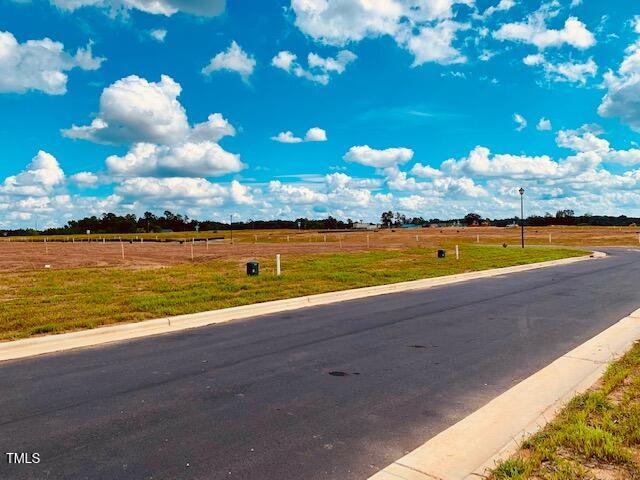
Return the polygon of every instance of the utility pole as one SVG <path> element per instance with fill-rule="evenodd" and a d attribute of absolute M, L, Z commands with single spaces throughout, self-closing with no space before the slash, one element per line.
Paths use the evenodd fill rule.
<path fill-rule="evenodd" d="M 521 202 L 521 218 L 520 216 L 521 224 L 521 246 L 524 250 L 525 247 L 524 232 L 524 216 L 523 201 L 523 197 L 525 192 L 524 188 L 520 187 L 519 191 Z"/>

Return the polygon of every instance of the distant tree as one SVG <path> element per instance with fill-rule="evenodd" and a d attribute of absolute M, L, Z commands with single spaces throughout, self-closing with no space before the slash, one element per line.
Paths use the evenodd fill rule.
<path fill-rule="evenodd" d="M 393 225 L 393 221 L 394 215 L 392 211 L 386 211 L 388 212 L 383 212 L 381 216 L 381 223 L 383 227 L 389 227 L 389 228 Z"/>
<path fill-rule="evenodd" d="M 475 225 L 479 225 L 482 219 L 482 218 L 479 214 L 475 213 L 468 213 L 463 219 L 466 225 L 469 226 Z"/>
<path fill-rule="evenodd" d="M 556 218 L 558 219 L 562 219 L 571 218 L 575 216 L 575 212 L 573 210 L 569 209 L 564 209 L 566 210 L 558 210 L 556 213 Z"/>
<path fill-rule="evenodd" d="M 338 221 L 334 218 L 331 216 L 330 216 L 325 220 L 325 224 L 324 228 L 329 229 L 337 229 L 338 227 Z"/>

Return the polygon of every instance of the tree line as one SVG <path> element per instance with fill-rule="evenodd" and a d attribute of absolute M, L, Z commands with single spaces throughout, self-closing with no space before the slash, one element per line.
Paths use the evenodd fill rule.
<path fill-rule="evenodd" d="M 105 213 L 100 216 L 93 216 L 68 221 L 63 227 L 42 230 L 30 229 L 4 230 L 3 235 L 30 235 L 43 234 L 48 235 L 83 234 L 89 231 L 96 234 L 139 233 L 157 233 L 165 231 L 179 232 L 200 230 L 204 231 L 262 229 L 298 229 L 331 230 L 352 229 L 355 223 L 350 219 L 343 221 L 330 216 L 323 219 L 300 218 L 293 220 L 248 220 L 230 223 L 210 220 L 201 221 L 190 218 L 186 215 L 177 214 L 166 210 L 161 216 L 148 211 L 139 217 L 134 214 L 120 215 L 113 213 Z M 453 225 L 478 226 L 488 225 L 502 227 L 520 222 L 517 217 L 494 219 L 484 218 L 476 213 L 469 213 L 461 218 L 447 219 L 415 217 L 409 217 L 399 212 L 386 211 L 381 214 L 379 225 L 384 228 L 396 228 L 404 226 L 417 226 L 422 227 L 434 225 L 441 226 Z M 593 215 L 589 213 L 577 216 L 573 210 L 558 210 L 555 214 L 547 213 L 542 216 L 536 215 L 527 217 L 523 223 L 527 226 L 547 226 L 552 225 L 575 226 L 628 226 L 640 223 L 640 217 Z"/>
<path fill-rule="evenodd" d="M 76 220 L 69 220 L 63 227 L 49 228 L 43 230 L 25 229 L 5 230 L 4 235 L 34 235 L 38 234 L 53 235 L 73 235 L 84 234 L 88 231 L 97 234 L 178 232 L 199 230 L 204 231 L 233 230 L 260 229 L 298 229 L 331 230 L 352 228 L 354 223 L 350 220 L 344 221 L 336 219 L 330 216 L 324 219 L 317 219 L 299 218 L 295 220 L 253 220 L 226 222 L 207 220 L 202 221 L 190 218 L 186 215 L 176 214 L 170 211 L 166 211 L 161 215 L 157 215 L 151 212 L 145 212 L 140 218 L 134 214 L 120 215 L 113 213 L 105 213 L 100 216 L 91 216 Z"/>

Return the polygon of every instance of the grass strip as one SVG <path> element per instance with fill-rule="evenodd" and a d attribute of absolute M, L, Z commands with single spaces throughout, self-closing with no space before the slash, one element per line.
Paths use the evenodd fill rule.
<path fill-rule="evenodd" d="M 576 397 L 562 410 L 558 416 L 541 431 L 523 443 L 521 450 L 510 459 L 499 464 L 490 476 L 490 480 L 516 480 L 533 479 L 556 480 L 585 479 L 611 480 L 640 479 L 640 341 L 625 356 L 611 365 L 599 383 L 589 391 Z"/>
<path fill-rule="evenodd" d="M 44 270 L 3 274 L 0 285 L 0 339 L 7 340 L 42 334 L 58 333 L 123 322 L 133 322 L 166 316 L 191 313 L 339 290 L 392 283 L 514 265 L 525 264 L 583 255 L 584 251 L 544 248 L 506 248 L 487 246 L 463 246 L 459 261 L 451 253 L 444 259 L 436 258 L 435 249 L 415 248 L 398 251 L 380 251 L 287 256 L 282 257 L 283 275 L 275 276 L 275 258 L 257 258 L 261 265 L 261 276 L 246 277 L 244 262 L 227 260 L 180 264 L 158 269 L 88 268 L 61 270 Z"/>

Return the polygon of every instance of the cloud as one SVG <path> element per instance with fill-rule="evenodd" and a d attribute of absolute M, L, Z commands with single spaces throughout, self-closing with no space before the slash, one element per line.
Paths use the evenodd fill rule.
<path fill-rule="evenodd" d="M 306 204 L 327 203 L 328 198 L 327 194 L 314 191 L 310 188 L 305 186 L 298 186 L 281 183 L 278 179 L 273 181 L 269 182 L 269 191 L 277 200 L 284 202 L 290 202 L 293 204 Z"/>
<path fill-rule="evenodd" d="M 378 168 L 383 168 L 396 166 L 407 162 L 412 159 L 414 154 L 413 150 L 406 148 L 389 148 L 382 150 L 373 149 L 367 145 L 362 146 L 352 146 L 343 158 L 348 162 L 352 162 L 367 166 Z"/>
<path fill-rule="evenodd" d="M 428 62 L 434 62 L 445 65 L 452 64 L 465 63 L 467 59 L 460 51 L 452 46 L 457 31 L 468 29 L 468 25 L 446 20 L 439 23 L 432 27 L 421 27 L 416 35 L 411 35 L 406 44 L 406 48 L 414 55 L 414 59 L 413 66 L 418 66 Z"/>
<path fill-rule="evenodd" d="M 167 31 L 166 29 L 162 29 L 158 28 L 160 29 L 154 29 L 149 31 L 149 33 L 150 37 L 159 42 L 162 43 L 165 41 L 167 35 Z"/>
<path fill-rule="evenodd" d="M 547 79 L 553 81 L 586 84 L 588 77 L 593 77 L 597 74 L 598 67 L 591 57 L 585 63 L 571 62 L 567 62 L 554 64 L 546 60 L 542 54 L 527 55 L 522 62 L 529 66 L 541 66 Z"/>
<path fill-rule="evenodd" d="M 211 182 L 202 178 L 191 178 L 171 177 L 165 178 L 143 177 L 125 179 L 115 190 L 116 194 L 122 197 L 124 201 L 142 202 L 163 205 L 170 203 L 183 208 L 202 207 L 218 207 L 225 204 L 240 205 L 252 205 L 255 201 L 250 188 L 235 180 L 226 185 Z"/>
<path fill-rule="evenodd" d="M 22 93 L 32 90 L 39 91 L 52 95 L 60 95 L 65 94 L 68 77 L 66 72 L 76 68 L 84 70 L 97 70 L 105 59 L 93 56 L 91 42 L 84 48 L 78 48 L 74 56 L 65 52 L 63 44 L 47 38 L 39 40 L 30 40 L 20 44 L 12 33 L 0 31 L 0 93 Z"/>
<path fill-rule="evenodd" d="M 625 56 L 617 72 L 609 71 L 604 75 L 604 83 L 607 91 L 598 108 L 598 113 L 605 118 L 618 118 L 636 132 L 640 132 L 640 102 L 636 99 L 640 98 L 640 39 L 625 50 Z M 635 28 L 639 34 L 640 22 L 635 22 Z"/>
<path fill-rule="evenodd" d="M 521 131 L 525 129 L 527 127 L 528 123 L 526 119 L 521 115 L 517 113 L 513 113 L 513 119 L 517 124 L 516 131 Z"/>
<path fill-rule="evenodd" d="M 0 186 L 0 194 L 24 195 L 35 196 L 45 196 L 55 187 L 63 183 L 65 179 L 65 175 L 56 158 L 52 155 L 42 150 L 40 150 L 23 171 L 16 175 L 7 177 Z"/>
<path fill-rule="evenodd" d="M 289 51 L 280 51 L 272 60 L 271 65 L 297 77 L 305 78 L 313 82 L 325 85 L 329 83 L 332 74 L 342 74 L 348 65 L 357 59 L 356 55 L 350 51 L 346 50 L 341 50 L 336 57 L 330 57 L 324 58 L 314 53 L 309 53 L 307 59 L 308 68 L 304 68 L 297 60 L 297 56 Z"/>
<path fill-rule="evenodd" d="M 442 176 L 443 174 L 441 171 L 428 165 L 424 165 L 420 163 L 416 163 L 412 168 L 410 172 L 411 173 L 416 176 L 426 178 L 437 178 Z"/>
<path fill-rule="evenodd" d="M 303 139 L 294 135 L 291 131 L 284 131 L 286 132 L 281 132 L 277 135 L 270 138 L 273 140 L 282 143 L 288 143 L 290 144 L 295 143 L 299 143 L 303 142 Z"/>
<path fill-rule="evenodd" d="M 81 187 L 92 187 L 98 185 L 99 179 L 97 175 L 91 172 L 79 172 L 70 176 L 70 180 L 77 185 Z"/>
<path fill-rule="evenodd" d="M 633 148 L 628 150 L 616 150 L 611 147 L 609 141 L 597 136 L 601 131 L 597 126 L 585 125 L 576 130 L 563 130 L 559 131 L 556 137 L 556 142 L 558 146 L 578 152 L 595 154 L 599 157 L 601 162 L 622 165 L 633 165 L 640 164 L 640 149 Z"/>
<path fill-rule="evenodd" d="M 516 4 L 515 0 L 500 0 L 498 4 L 494 6 L 487 7 L 483 13 L 479 18 L 485 19 L 493 15 L 497 12 L 507 11 L 514 7 Z"/>
<path fill-rule="evenodd" d="M 564 45 L 568 45 L 578 49 L 588 49 L 596 43 L 594 35 L 586 28 L 585 24 L 575 17 L 570 17 L 566 20 L 562 29 L 558 30 L 548 29 L 545 22 L 546 14 L 539 11 L 529 16 L 526 22 L 503 24 L 493 35 L 497 40 L 520 42 L 534 45 L 541 50 L 552 47 L 560 47 Z"/>
<path fill-rule="evenodd" d="M 473 179 L 464 177 L 460 178 L 442 177 L 444 178 L 438 178 L 433 181 L 435 189 L 441 192 L 445 195 L 452 196 L 457 198 L 462 197 L 475 198 L 488 196 L 486 189 L 481 186 L 476 184 Z"/>
<path fill-rule="evenodd" d="M 457 177 L 488 178 L 537 179 L 565 178 L 595 167 L 601 162 L 600 157 L 589 152 L 570 157 L 560 162 L 556 162 L 546 155 L 540 156 L 532 156 L 505 154 L 498 154 L 492 155 L 488 147 L 478 146 L 471 151 L 467 157 L 458 160 L 450 159 L 442 163 L 440 170 L 447 175 Z"/>
<path fill-rule="evenodd" d="M 295 136 L 291 131 L 287 131 L 281 132 L 277 135 L 270 138 L 273 140 L 282 143 L 286 143 L 293 144 L 291 143 L 314 142 L 322 142 L 327 141 L 327 135 L 325 130 L 321 128 L 317 127 L 313 127 L 308 130 L 303 138 Z"/>
<path fill-rule="evenodd" d="M 103 90 L 100 100 L 100 110 L 96 118 L 87 126 L 73 126 L 62 131 L 63 135 L 70 138 L 88 140 L 96 143 L 115 144 L 150 143 L 165 145 L 173 145 L 187 141 L 207 141 L 216 142 L 226 136 L 232 136 L 236 133 L 234 127 L 218 113 L 210 115 L 206 122 L 200 123 L 191 128 L 184 108 L 177 99 L 181 92 L 181 86 L 168 76 L 162 74 L 160 82 L 155 83 L 136 76 L 129 76 L 117 81 Z"/>
<path fill-rule="evenodd" d="M 204 75 L 210 75 L 217 71 L 229 71 L 238 73 L 244 82 L 248 83 L 249 78 L 252 74 L 256 65 L 256 61 L 254 57 L 249 55 L 233 40 L 230 46 L 226 51 L 219 53 L 212 58 L 207 66 L 202 69 L 201 73 Z"/>
<path fill-rule="evenodd" d="M 544 117 L 541 117 L 536 126 L 537 130 L 542 131 L 551 131 L 552 129 L 552 122 Z"/>
<path fill-rule="evenodd" d="M 597 136 L 597 130 L 595 131 L 587 126 L 584 126 L 577 130 L 560 130 L 556 136 L 556 142 L 558 146 L 576 151 L 577 152 L 590 152 L 594 151 L 599 152 L 605 152 L 610 149 L 610 145 L 608 141 Z"/>
<path fill-rule="evenodd" d="M 225 189 L 221 185 L 212 183 L 205 179 L 201 178 L 167 178 L 137 177 L 135 178 L 125 179 L 121 184 L 116 187 L 115 192 L 123 197 L 127 199 L 141 199 L 152 200 L 156 199 L 165 201 L 170 200 L 198 200 L 206 202 L 210 205 L 221 205 L 226 195 Z"/>
<path fill-rule="evenodd" d="M 172 146 L 139 143 L 134 145 L 127 154 L 121 157 L 113 155 L 106 159 L 106 163 L 109 173 L 115 176 L 122 176 L 215 177 L 237 172 L 245 168 L 238 155 L 227 152 L 215 142 L 203 141 L 201 142 L 187 142 Z"/>
<path fill-rule="evenodd" d="M 136 76 L 130 76 L 117 81 L 103 90 L 100 100 L 100 110 L 96 118 L 87 126 L 75 126 L 63 131 L 64 135 L 71 138 L 88 140 L 96 143 L 123 144 L 132 146 L 124 156 L 113 155 L 107 158 L 106 163 L 109 174 L 119 177 L 128 176 L 166 176 L 176 177 L 199 176 L 206 177 L 223 175 L 237 172 L 245 168 L 238 155 L 225 151 L 217 142 L 227 136 L 235 136 L 236 130 L 220 113 L 210 114 L 206 121 L 190 127 L 184 107 L 177 100 L 182 87 L 170 77 L 163 75 L 160 82 L 155 83 Z"/>
<path fill-rule="evenodd" d="M 299 184 L 284 184 L 278 180 L 270 181 L 269 186 L 270 201 L 296 206 L 307 206 L 315 208 L 321 206 L 325 209 L 338 210 L 355 208 L 354 213 L 362 214 L 362 209 L 372 205 L 375 197 L 370 190 L 380 187 L 381 181 L 373 179 L 355 179 L 343 173 L 334 173 L 325 176 L 320 182 L 309 185 Z"/>
<path fill-rule="evenodd" d="M 136 142 L 173 143 L 185 137 L 189 131 L 189 127 L 185 110 L 177 99 L 181 92 L 181 86 L 167 75 L 162 75 L 160 82 L 150 82 L 143 78 L 133 75 L 119 80 L 103 90 L 100 99 L 100 112 L 89 126 L 73 126 L 69 129 L 63 130 L 63 135 L 70 138 L 83 139 L 98 143 L 123 144 Z"/>
<path fill-rule="evenodd" d="M 473 5 L 473 0 L 385 0 L 374 2 L 359 0 L 337 0 L 329 2 L 325 0 L 292 0 L 291 7 L 296 17 L 295 23 L 301 31 L 315 40 L 328 45 L 341 46 L 368 38 L 391 36 L 398 45 L 411 51 L 415 57 L 414 66 L 427 62 L 452 63 L 462 62 L 464 57 L 451 45 L 455 38 L 455 33 L 461 27 L 450 21 L 454 16 L 453 6 L 457 4 Z"/>
<path fill-rule="evenodd" d="M 321 128 L 317 127 L 312 127 L 306 132 L 305 137 L 305 141 L 310 142 L 323 142 L 327 141 L 327 135 L 325 130 Z"/>
<path fill-rule="evenodd" d="M 181 12 L 202 16 L 216 16 L 223 12 L 225 8 L 225 0 L 50 0 L 50 2 L 62 10 L 73 11 L 83 7 L 95 7 L 107 9 L 114 14 L 134 9 L 151 14 L 170 16 L 176 13 Z"/>

